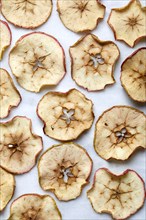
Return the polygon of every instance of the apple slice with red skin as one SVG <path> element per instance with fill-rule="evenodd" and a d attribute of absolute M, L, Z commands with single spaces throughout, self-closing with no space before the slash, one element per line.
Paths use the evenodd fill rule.
<path fill-rule="evenodd" d="M 0 118 L 6 118 L 9 114 L 11 110 L 12 107 L 14 107 L 18 106 L 21 101 L 21 97 L 19 92 L 16 88 L 13 82 L 11 77 L 8 72 L 4 69 L 0 68 Z"/>
<path fill-rule="evenodd" d="M 15 45 L 10 52 L 9 61 L 12 72 L 16 78 L 19 84 L 25 89 L 32 92 L 39 92 L 43 86 L 50 86 L 57 85 L 62 79 L 66 73 L 65 54 L 63 49 L 59 42 L 54 37 L 42 32 L 33 32 L 23 36 L 17 41 Z"/>
<path fill-rule="evenodd" d="M 51 14 L 53 5 L 52 0 L 19 0 L 21 1 L 17 0 L 1 0 L 1 11 L 4 17 L 11 23 L 16 26 L 23 28 L 29 29 L 33 29 L 38 27 L 45 23 L 49 18 Z"/>
<path fill-rule="evenodd" d="M 145 187 L 143 179 L 133 170 L 127 170 L 121 174 L 119 175 L 112 173 L 108 169 L 104 168 L 101 168 L 97 170 L 95 174 L 92 188 L 87 192 L 88 199 L 89 199 L 91 203 L 94 210 L 98 213 L 107 213 L 111 215 L 112 215 L 113 219 L 120 220 L 126 219 L 135 213 L 144 205 L 145 197 Z"/>
<path fill-rule="evenodd" d="M 39 181 L 40 184 L 43 190 L 48 191 L 52 191 L 60 201 L 68 201 L 76 198 L 81 195 L 82 189 L 87 183 L 88 185 L 88 181 L 92 168 L 92 161 L 86 150 L 80 146 L 74 143 L 70 142 L 71 143 L 66 143 L 58 145 L 55 145 L 50 148 L 40 157 L 38 165 Z"/>
<path fill-rule="evenodd" d="M 43 146 L 42 139 L 41 137 L 32 133 L 32 127 L 31 120 L 25 117 L 24 117 L 19 116 L 15 117 L 10 121 L 4 123 L 0 123 L 0 129 L 1 133 L 0 140 L 0 155 L 1 167 L 3 168 L 9 172 L 15 174 L 22 174 L 27 172 L 31 170 L 34 166 L 36 162 L 36 159 L 39 154 L 42 150 Z"/>
<path fill-rule="evenodd" d="M 9 173 L 1 167 L 0 168 L 0 211 L 4 211 L 3 210 L 7 205 L 9 201 L 10 201 L 13 196 L 15 188 L 15 179 L 13 175 Z"/>
<path fill-rule="evenodd" d="M 8 24 L 7 23 L 7 22 L 0 20 L 0 60 L 2 60 L 3 54 L 7 47 L 9 47 L 11 43 L 12 37 L 11 31 Z"/>
<path fill-rule="evenodd" d="M 9 220 L 61 220 L 62 218 L 61 214 L 57 206 L 55 201 L 52 197 L 48 195 L 30 194 L 25 194 L 13 201 L 13 202 L 10 209 L 10 215 L 8 219 Z"/>

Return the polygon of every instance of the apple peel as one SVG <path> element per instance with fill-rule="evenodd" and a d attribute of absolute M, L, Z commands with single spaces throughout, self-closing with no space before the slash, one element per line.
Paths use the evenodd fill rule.
<path fill-rule="evenodd" d="M 12 37 L 11 31 L 7 23 L 7 22 L 0 20 L 0 60 L 2 60 L 3 54 L 7 47 L 9 47 L 11 43 Z"/>
<path fill-rule="evenodd" d="M 50 148 L 40 157 L 38 165 L 39 181 L 40 185 L 44 191 L 52 191 L 60 201 L 67 201 L 75 199 L 80 196 L 83 187 L 87 184 L 88 184 L 88 180 L 92 169 L 92 161 L 86 150 L 80 146 L 74 143 L 70 142 L 71 143 L 66 143 L 58 145 L 54 145 Z"/>

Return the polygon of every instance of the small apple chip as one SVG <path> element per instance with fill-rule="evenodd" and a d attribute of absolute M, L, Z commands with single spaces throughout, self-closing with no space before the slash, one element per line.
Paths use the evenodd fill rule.
<path fill-rule="evenodd" d="M 44 130 L 45 134 L 52 138 L 63 141 L 67 141 L 76 139 L 79 135 L 92 126 L 93 121 L 94 117 L 93 110 L 93 106 L 92 101 L 86 98 L 82 93 L 75 89 L 72 89 L 65 93 L 57 92 L 48 92 L 40 101 L 38 105 L 37 110 L 38 115 L 40 118 L 44 123 Z"/>
<path fill-rule="evenodd" d="M 42 148 L 42 138 L 39 136 L 32 133 L 32 127 L 31 120 L 25 117 L 22 117 L 19 116 L 15 117 L 10 121 L 4 123 L 0 123 L 0 134 L 1 132 L 0 141 L 0 158 L 1 166 L 9 172 L 15 174 L 20 174 L 25 173 L 31 170 L 35 164 L 36 163 L 36 159 L 39 153 L 41 152 Z"/>
<path fill-rule="evenodd" d="M 14 193 L 15 187 L 15 180 L 14 176 L 6 171 L 0 167 L 0 211 L 1 211 L 6 207 L 8 203 L 11 199 Z"/>
<path fill-rule="evenodd" d="M 135 150 L 141 147 L 142 148 L 146 149 L 146 115 L 142 112 L 134 108 L 127 106 L 114 106 L 103 113 L 99 118 L 96 124 L 95 129 L 94 146 L 95 150 L 103 159 L 108 160 L 112 158 L 119 160 L 125 160 L 129 158 Z"/>
<path fill-rule="evenodd" d="M 8 116 L 12 107 L 14 107 L 18 106 L 21 100 L 21 97 L 18 91 L 14 85 L 14 84 L 11 77 L 8 72 L 4 69 L 0 68 L 0 118 L 4 118 Z"/>
<path fill-rule="evenodd" d="M 130 97 L 134 100 L 140 102 L 146 102 L 146 46 L 145 48 L 141 48 L 136 51 L 123 62 L 121 69 L 121 81 L 122 85 Z"/>
<path fill-rule="evenodd" d="M 13 48 L 10 53 L 10 65 L 12 72 L 16 77 L 20 85 L 25 89 L 29 91 L 35 92 L 39 92 L 43 86 L 48 86 L 57 85 L 61 80 L 65 74 L 66 70 L 65 63 L 65 55 L 63 49 L 57 40 L 53 37 L 45 33 L 41 32 L 34 32 L 23 36 L 18 40 Z"/>
<path fill-rule="evenodd" d="M 97 0 L 91 0 L 93 1 L 85 0 L 58 0 L 57 3 L 58 12 L 61 20 L 65 26 L 65 27 L 74 32 L 81 32 L 90 31 L 96 28 L 96 27 L 100 20 L 102 20 L 104 16 L 105 10 L 105 6 L 100 2 Z"/>
<path fill-rule="evenodd" d="M 50 16 L 52 11 L 52 0 L 1 0 L 1 11 L 3 15 L 8 21 L 14 25 L 19 27 L 28 29 L 32 29 L 36 28 L 40 26 L 46 22 Z"/>
<path fill-rule="evenodd" d="M 0 20 L 0 61 L 2 58 L 3 54 L 6 49 L 6 48 L 10 46 L 12 37 L 10 28 L 9 28 L 8 24 L 4 21 Z"/>
<path fill-rule="evenodd" d="M 130 2 L 124 7 L 120 8 L 116 8 L 112 9 L 110 15 L 108 19 L 108 23 L 112 30 L 113 30 L 114 34 L 116 40 L 124 41 L 125 43 L 131 47 L 134 47 L 142 38 L 146 37 L 146 24 L 145 26 L 146 20 L 146 7 L 142 7 L 142 6 L 139 0 L 130 0 Z"/>
<path fill-rule="evenodd" d="M 56 203 L 52 197 L 47 195 L 31 194 L 24 194 L 15 200 L 12 204 L 10 210 L 10 218 L 9 216 L 8 220 L 61 220 L 62 218 L 61 214 L 56 204 Z"/>
<path fill-rule="evenodd" d="M 100 168 L 102 169 L 97 170 L 95 174 L 93 185 L 91 189 L 87 192 L 88 199 L 89 199 L 92 205 L 92 206 L 97 213 L 107 213 L 112 215 L 113 219 L 119 220 L 126 219 L 130 216 L 137 212 L 144 204 L 145 198 L 145 189 L 144 182 L 142 179 L 135 171 L 131 170 L 127 170 L 121 174 L 119 175 L 114 174 L 109 171 L 109 170 L 105 168 Z"/>
<path fill-rule="evenodd" d="M 87 152 L 85 149 L 78 145 L 73 143 L 64 143 L 66 144 L 55 145 L 48 149 L 41 157 L 38 164 L 39 181 L 41 186 L 43 190 L 47 191 L 51 191 L 55 194 L 58 199 L 64 201 L 68 201 L 74 199 L 81 195 L 82 189 L 87 183 L 88 185 L 88 179 L 90 175 L 92 168 L 92 161 Z"/>
<path fill-rule="evenodd" d="M 93 91 L 100 90 L 104 89 L 106 85 L 114 84 L 115 80 L 113 76 L 114 68 L 114 66 L 120 54 L 118 47 L 111 41 L 103 41 L 99 40 L 96 36 L 92 34 L 88 34 L 75 43 L 74 45 L 70 47 L 70 53 L 72 64 L 72 76 L 76 83 L 89 91 Z"/>

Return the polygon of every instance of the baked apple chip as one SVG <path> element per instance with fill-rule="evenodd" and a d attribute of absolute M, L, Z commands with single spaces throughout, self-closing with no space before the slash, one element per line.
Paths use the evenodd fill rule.
<path fill-rule="evenodd" d="M 15 180 L 14 176 L 6 171 L 0 167 L 0 211 L 2 211 L 6 206 L 11 199 L 14 193 L 15 187 Z"/>
<path fill-rule="evenodd" d="M 38 164 L 39 180 L 40 184 L 43 190 L 47 191 L 51 191 L 55 194 L 58 199 L 64 201 L 68 201 L 74 199 L 76 199 L 81 194 L 83 186 L 87 184 L 88 184 L 88 179 L 90 175 L 92 168 L 92 161 L 85 149 L 78 145 L 73 143 L 63 143 L 65 144 L 55 145 L 48 149 L 41 157 Z"/>
<path fill-rule="evenodd" d="M 3 54 L 6 49 L 6 48 L 10 46 L 12 37 L 10 28 L 9 28 L 8 24 L 4 21 L 0 20 L 0 61 L 2 58 Z"/>
<path fill-rule="evenodd" d="M 38 115 L 40 118 L 44 123 L 44 130 L 45 134 L 52 138 L 63 141 L 73 140 L 77 138 L 83 132 L 91 127 L 93 122 L 94 117 L 93 110 L 93 106 L 92 101 L 86 98 L 82 93 L 75 89 L 72 89 L 65 93 L 57 92 L 48 92 L 40 101 L 38 105 L 37 110 Z"/>
<path fill-rule="evenodd" d="M 21 100 L 21 97 L 18 91 L 13 83 L 12 79 L 8 72 L 4 69 L 0 68 L 0 118 L 4 118 L 8 116 L 12 107 L 14 107 L 18 106 Z"/>
<path fill-rule="evenodd" d="M 89 91 L 93 91 L 100 90 L 104 89 L 106 85 L 114 84 L 115 80 L 113 76 L 114 68 L 114 66 L 120 54 L 118 47 L 111 41 L 102 41 L 92 34 L 88 34 L 75 43 L 74 45 L 70 47 L 70 53 L 72 65 L 72 76 L 76 83 Z"/>
<path fill-rule="evenodd" d="M 139 148 L 143 148 L 146 149 L 146 115 L 142 112 L 134 108 L 126 106 L 114 106 L 103 113 L 99 118 L 96 124 L 95 129 L 94 146 L 95 150 L 103 159 L 108 160 L 112 158 L 119 160 L 124 160 L 128 159 L 135 150 Z"/>
<path fill-rule="evenodd" d="M 1 0 L 1 11 L 3 15 L 8 21 L 14 25 L 22 28 L 31 29 L 36 28 L 40 26 L 46 22 L 50 16 L 52 11 L 52 0 Z"/>
<path fill-rule="evenodd" d="M 95 29 L 100 20 L 103 19 L 105 11 L 105 7 L 100 1 L 96 0 L 88 1 L 90 0 L 58 0 L 57 3 L 58 12 L 61 20 L 65 26 L 65 27 L 74 32 L 82 32 L 89 31 Z"/>
<path fill-rule="evenodd" d="M 116 8 L 112 9 L 110 15 L 108 19 L 108 23 L 112 30 L 113 30 L 114 34 L 116 40 L 124 41 L 125 43 L 131 47 L 134 47 L 142 38 L 146 37 L 146 24 L 145 26 L 146 20 L 146 7 L 142 7 L 142 6 L 139 0 L 130 0 L 130 2 L 124 7 L 120 8 Z"/>
<path fill-rule="evenodd" d="M 100 168 L 102 169 L 97 170 L 95 174 L 93 185 L 91 189 L 87 192 L 88 198 L 91 202 L 92 206 L 97 213 L 107 213 L 112 215 L 113 219 L 119 220 L 126 219 L 130 216 L 137 212 L 144 204 L 145 198 L 145 189 L 144 182 L 142 179 L 135 171 L 131 170 L 127 170 L 121 174 L 119 175 L 111 173 L 108 169 L 104 168 Z"/>
<path fill-rule="evenodd" d="M 57 207 L 56 203 L 53 198 L 47 195 L 31 194 L 24 194 L 15 200 L 12 204 L 10 210 L 10 218 L 9 216 L 8 220 L 60 220 L 62 219 L 61 214 L 58 208 Z"/>
<path fill-rule="evenodd" d="M 22 117 L 19 116 L 15 117 L 10 121 L 4 123 L 0 123 L 0 129 L 1 133 L 0 140 L 0 155 L 1 167 L 2 167 L 9 172 L 15 174 L 20 174 L 25 173 L 32 169 L 36 162 L 36 159 L 39 153 L 41 152 L 42 148 L 42 138 L 39 136 L 32 133 L 32 127 L 31 120 L 25 117 Z"/>
<path fill-rule="evenodd" d="M 18 40 L 13 48 L 10 53 L 10 65 L 12 72 L 16 77 L 20 85 L 25 89 L 34 92 L 39 92 L 42 87 L 47 86 L 57 85 L 61 80 L 65 74 L 66 70 L 65 63 L 65 56 L 64 51 L 58 41 L 53 37 L 45 33 L 41 32 L 34 32 L 23 36 Z"/>
<path fill-rule="evenodd" d="M 146 102 L 146 46 L 145 48 L 141 48 L 136 51 L 125 60 L 122 65 L 121 70 L 121 81 L 122 85 L 130 97 L 134 100 L 140 102 Z"/>

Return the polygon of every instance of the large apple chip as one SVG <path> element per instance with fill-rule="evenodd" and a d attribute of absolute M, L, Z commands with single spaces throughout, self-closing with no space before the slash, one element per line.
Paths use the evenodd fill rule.
<path fill-rule="evenodd" d="M 20 85 L 25 89 L 34 92 L 39 92 L 42 87 L 45 86 L 57 85 L 61 80 L 65 74 L 66 70 L 65 65 L 65 55 L 63 49 L 57 40 L 53 37 L 42 32 L 34 32 L 23 36 L 18 40 L 13 48 L 10 53 L 10 65 L 12 72 L 16 77 Z"/>
<path fill-rule="evenodd" d="M 141 48 L 136 51 L 123 62 L 121 69 L 121 81 L 122 85 L 130 97 L 134 100 L 140 102 L 146 102 L 146 46 L 145 48 Z"/>
<path fill-rule="evenodd" d="M 9 216 L 8 220 L 60 220 L 62 219 L 61 214 L 53 198 L 47 195 L 31 194 L 24 194 L 15 200 L 12 204 L 10 210 L 10 218 Z"/>
<path fill-rule="evenodd" d="M 103 113 L 99 118 L 96 124 L 95 130 L 94 145 L 95 150 L 103 159 L 107 160 L 111 158 L 113 158 L 119 160 L 124 160 L 128 159 L 135 150 L 141 147 L 142 148 L 146 149 L 146 115 L 142 112 L 134 108 L 126 106 L 115 106 Z"/>
<path fill-rule="evenodd" d="M 77 138 L 83 132 L 91 127 L 93 122 L 94 117 L 93 112 L 93 106 L 92 101 L 86 98 L 82 93 L 75 89 L 72 89 L 65 93 L 57 92 L 50 92 L 45 95 L 40 101 L 38 105 L 37 111 L 38 115 L 44 123 L 44 133 L 52 138 L 63 141 L 73 140 Z"/>
<path fill-rule="evenodd" d="M 146 24 L 145 26 L 146 20 L 146 7 L 142 7 L 142 6 L 139 0 L 130 0 L 130 2 L 125 7 L 119 8 L 113 8 L 111 12 L 108 21 L 108 23 L 113 31 L 116 40 L 124 41 L 125 43 L 131 47 L 134 47 L 142 38 L 146 37 Z"/>
<path fill-rule="evenodd" d="M 23 117 L 18 116 L 16 117 L 15 117 L 10 121 L 4 123 L 0 123 L 0 165 L 9 172 L 15 174 L 20 174 L 25 173 L 32 169 L 36 162 L 36 159 L 39 153 L 41 152 L 42 148 L 42 138 L 32 133 L 32 125 L 30 119 Z"/>
<path fill-rule="evenodd" d="M 102 4 L 97 0 L 91 0 L 93 1 L 85 0 L 58 0 L 57 3 L 58 12 L 60 17 L 60 18 L 65 26 L 69 29 L 74 32 L 82 32 L 89 31 L 95 29 L 98 23 L 101 19 L 103 19 L 105 11 L 105 6 Z"/>
<path fill-rule="evenodd" d="M 1 0 L 1 11 L 4 17 L 10 22 L 16 26 L 28 29 L 38 28 L 36 27 L 40 26 L 46 22 L 50 16 L 52 11 L 52 0 Z"/>
<path fill-rule="evenodd" d="M 2 58 L 3 54 L 6 49 L 6 48 L 10 46 L 12 37 L 10 28 L 9 28 L 8 24 L 4 21 L 0 20 L 0 61 Z"/>
<path fill-rule="evenodd" d="M 118 47 L 111 41 L 103 41 L 99 40 L 96 36 L 92 34 L 88 34 L 75 43 L 74 45 L 70 47 L 70 53 L 72 64 L 72 76 L 76 83 L 80 86 L 90 91 L 103 90 L 107 84 L 108 85 L 112 84 L 116 81 L 115 80 L 113 76 L 114 68 L 114 66 L 118 58 L 120 53 Z"/>
<path fill-rule="evenodd" d="M 12 107 L 14 107 L 18 106 L 21 100 L 21 97 L 18 91 L 14 85 L 11 77 L 8 72 L 4 69 L 1 69 L 0 67 L 0 118 L 4 118 L 8 116 Z"/>
<path fill-rule="evenodd" d="M 85 149 L 78 145 L 73 143 L 64 143 L 66 144 L 62 144 L 53 146 L 46 151 L 41 157 L 38 164 L 39 180 L 41 187 L 46 191 L 51 191 L 55 194 L 58 199 L 64 201 L 68 201 L 74 199 L 76 199 L 81 194 L 83 186 L 87 184 L 88 184 L 88 179 L 90 175 L 92 168 L 92 161 Z"/>
<path fill-rule="evenodd" d="M 0 211 L 2 211 L 6 206 L 11 199 L 14 193 L 15 187 L 15 181 L 14 176 L 6 171 L 0 167 Z"/>
<path fill-rule="evenodd" d="M 97 170 L 95 174 L 93 185 L 91 189 L 87 192 L 88 197 L 92 205 L 92 206 L 97 213 L 107 213 L 112 215 L 113 219 L 119 220 L 126 219 L 130 216 L 137 212 L 144 204 L 145 198 L 145 188 L 144 183 L 142 179 L 135 171 L 131 170 L 127 170 L 121 174 L 119 175 L 114 174 L 109 171 L 109 170 L 105 168 L 100 168 L 102 169 Z"/>

